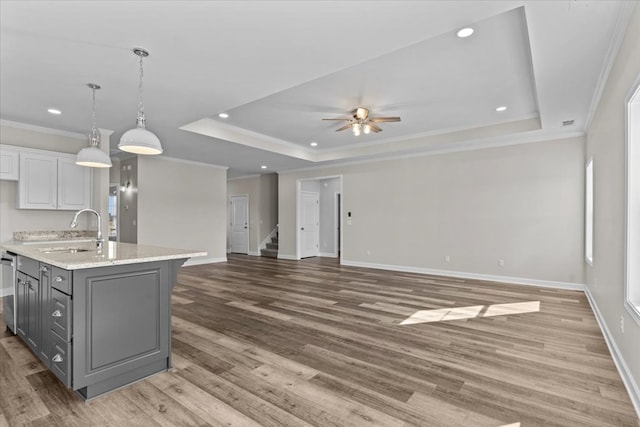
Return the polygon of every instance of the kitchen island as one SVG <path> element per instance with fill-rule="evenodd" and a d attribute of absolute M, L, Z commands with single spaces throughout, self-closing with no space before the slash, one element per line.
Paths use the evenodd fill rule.
<path fill-rule="evenodd" d="M 205 252 L 112 242 L 97 250 L 95 242 L 61 244 L 3 245 L 2 250 L 17 255 L 16 302 L 16 315 L 15 332 L 65 386 L 78 392 L 83 399 L 91 399 L 171 367 L 171 292 L 176 280 L 178 269 L 188 258 L 207 255 Z"/>

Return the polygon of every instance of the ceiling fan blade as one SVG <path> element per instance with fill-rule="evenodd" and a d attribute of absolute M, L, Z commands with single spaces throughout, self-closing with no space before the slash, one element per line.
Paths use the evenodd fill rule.
<path fill-rule="evenodd" d="M 336 132 L 345 130 L 351 128 L 351 123 L 347 124 L 337 129 L 336 128 Z"/>
<path fill-rule="evenodd" d="M 380 122 L 378 123 L 385 122 L 397 122 L 401 121 L 401 118 L 399 117 L 375 117 L 368 120 L 371 122 Z"/>
<path fill-rule="evenodd" d="M 324 118 L 321 120 L 326 121 L 344 121 L 353 120 L 350 118 Z"/>
<path fill-rule="evenodd" d="M 377 133 L 382 131 L 382 129 L 374 123 L 373 124 L 370 120 L 368 123 L 368 124 L 370 128 L 373 132 Z"/>

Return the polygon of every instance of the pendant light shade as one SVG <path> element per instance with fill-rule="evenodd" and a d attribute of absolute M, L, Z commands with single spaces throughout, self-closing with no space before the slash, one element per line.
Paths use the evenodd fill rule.
<path fill-rule="evenodd" d="M 126 131 L 122 136 L 118 145 L 119 150 L 137 154 L 150 155 L 162 154 L 163 150 L 159 138 L 150 131 L 146 129 L 146 121 L 144 113 L 144 108 L 142 95 L 143 79 L 143 58 L 149 55 L 148 51 L 141 48 L 135 48 L 133 51 L 140 59 L 139 104 L 138 115 L 136 123 L 137 127 Z"/>
<path fill-rule="evenodd" d="M 112 167 L 112 163 L 110 157 L 98 147 L 100 140 L 99 134 L 96 128 L 95 111 L 95 91 L 101 87 L 93 82 L 86 85 L 92 89 L 93 97 L 92 95 L 93 105 L 93 122 L 91 131 L 89 135 L 89 146 L 82 149 L 77 155 L 75 164 L 86 167 L 101 168 L 107 168 Z"/>

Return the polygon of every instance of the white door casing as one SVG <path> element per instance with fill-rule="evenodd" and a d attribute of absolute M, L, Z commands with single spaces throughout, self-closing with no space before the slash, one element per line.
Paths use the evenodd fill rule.
<path fill-rule="evenodd" d="M 248 195 L 241 195 L 237 196 L 232 196 L 230 203 L 230 226 L 231 230 L 230 243 L 230 252 L 237 253 L 248 254 L 249 238 L 248 225 L 249 221 L 248 214 Z"/>
<path fill-rule="evenodd" d="M 300 209 L 300 231 L 299 229 L 300 254 L 301 258 L 317 256 L 319 252 L 319 193 L 302 191 L 300 193 L 301 198 Z"/>

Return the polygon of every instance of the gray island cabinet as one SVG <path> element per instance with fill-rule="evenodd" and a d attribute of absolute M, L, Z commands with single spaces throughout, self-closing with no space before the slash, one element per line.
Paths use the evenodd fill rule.
<path fill-rule="evenodd" d="M 3 246 L 4 250 L 17 254 L 16 303 L 16 333 L 65 386 L 76 391 L 86 400 L 171 368 L 171 293 L 180 266 L 190 257 L 207 255 L 202 252 L 109 242 L 109 247 L 98 251 L 89 244 L 53 248 L 45 244 Z"/>

